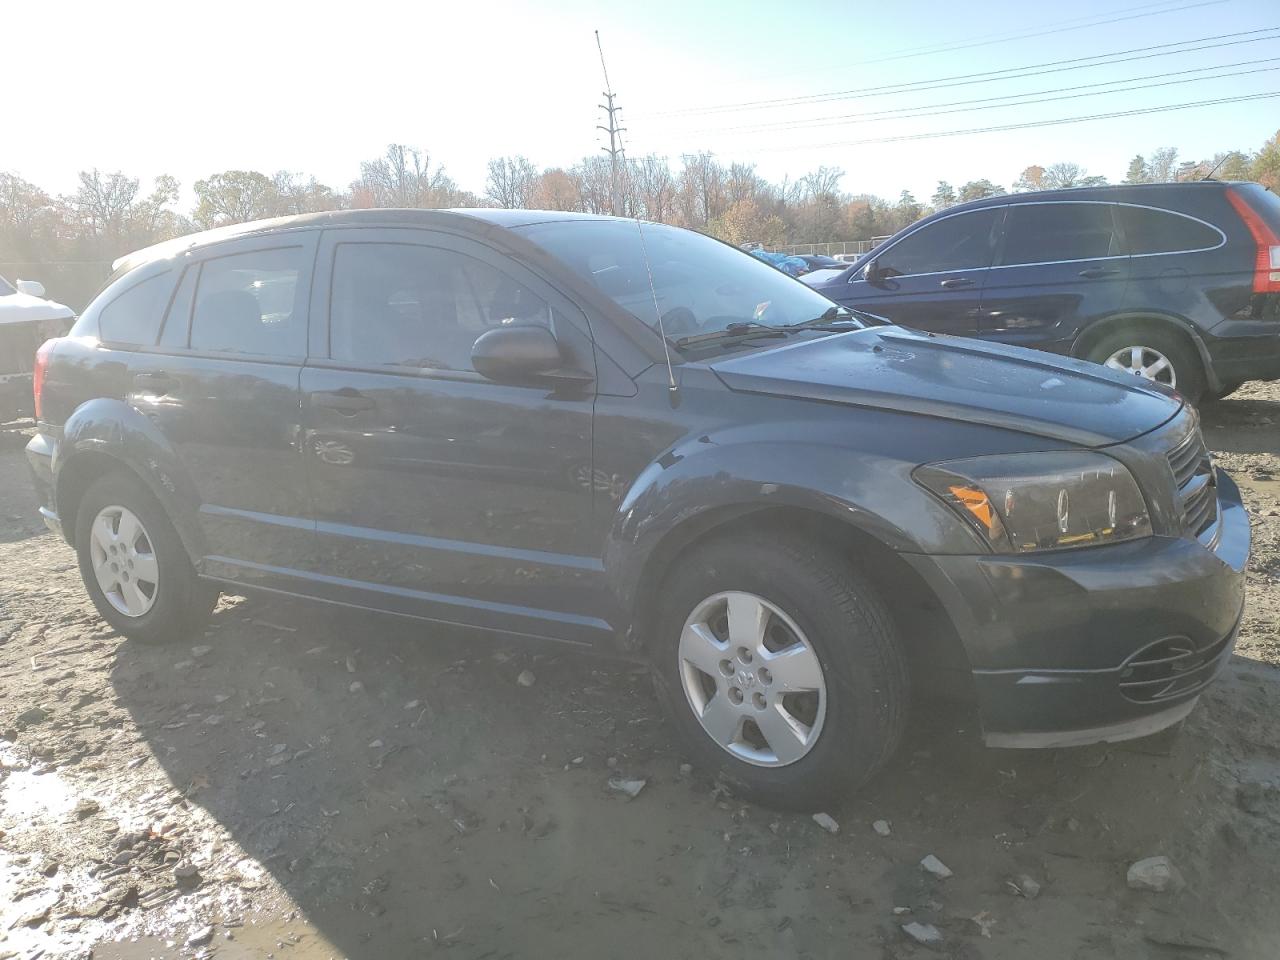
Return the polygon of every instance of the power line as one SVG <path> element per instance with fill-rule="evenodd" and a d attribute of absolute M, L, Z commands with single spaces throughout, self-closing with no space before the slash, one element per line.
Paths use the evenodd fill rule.
<path fill-rule="evenodd" d="M 1245 95 L 1220 98 L 1080 116 L 966 129 L 938 131 L 845 141 L 793 146 L 767 147 L 757 148 L 754 152 L 785 152 L 822 149 L 942 138 L 1052 126 L 1068 125 L 1099 120 L 1166 112 L 1222 104 L 1260 100 L 1280 97 L 1280 90 Z"/>
<path fill-rule="evenodd" d="M 1262 73 L 1280 69 L 1274 66 L 1196 77 L 1185 77 L 1184 74 L 1266 63 L 1278 63 L 1280 56 L 1222 65 L 1151 75 L 1150 79 L 1182 75 L 1183 79 L 1149 83 L 1135 83 L 1146 78 L 1140 77 L 973 100 L 850 114 L 833 117 L 796 120 L 705 129 L 698 132 L 705 134 L 763 131 L 778 129 L 806 129 L 937 116 L 1076 99 Z M 1116 84 L 1134 84 L 1113 89 L 1071 93 L 1059 96 L 1040 96 Z M 955 107 L 960 109 L 932 109 L 932 107 Z M 1034 97 L 1038 99 L 1012 99 Z"/>
<path fill-rule="evenodd" d="M 935 78 L 767 100 L 748 101 L 649 114 L 645 116 L 681 116 L 798 105 L 938 89 L 1093 68 L 1280 38 L 1280 27 L 1274 26 L 1155 45 L 992 71 L 986 71 Z M 1226 41 L 1212 44 L 1207 41 Z"/>

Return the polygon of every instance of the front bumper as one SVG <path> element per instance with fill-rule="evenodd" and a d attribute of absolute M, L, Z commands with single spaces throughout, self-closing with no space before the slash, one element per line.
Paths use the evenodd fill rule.
<path fill-rule="evenodd" d="M 1153 733 L 1182 719 L 1231 654 L 1244 603 L 1244 571 L 1250 548 L 1250 525 L 1236 485 L 1226 474 L 1218 473 L 1219 527 L 1213 539 L 1159 537 L 1106 547 L 1024 557 L 906 557 L 933 588 L 959 632 L 971 665 L 986 742 L 993 746 L 1062 746 L 1128 739 Z"/>

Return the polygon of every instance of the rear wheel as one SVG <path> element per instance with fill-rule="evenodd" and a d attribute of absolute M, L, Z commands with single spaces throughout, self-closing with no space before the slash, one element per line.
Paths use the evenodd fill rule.
<path fill-rule="evenodd" d="M 908 695 L 906 666 L 889 613 L 867 580 L 839 553 L 808 541 L 784 537 L 729 537 L 694 549 L 668 576 L 659 599 L 663 611 L 651 646 L 660 688 L 672 719 L 700 766 L 717 771 L 743 793 L 771 806 L 810 810 L 859 786 L 891 755 L 899 741 L 906 718 Z"/>
<path fill-rule="evenodd" d="M 121 474 L 111 474 L 95 482 L 83 496 L 76 521 L 75 539 L 81 575 L 93 603 L 105 620 L 120 633 L 139 642 L 155 644 L 183 639 L 203 625 L 218 598 L 218 589 L 198 577 L 174 528 L 159 502 L 139 482 Z"/>
<path fill-rule="evenodd" d="M 1161 383 L 1176 389 L 1191 403 L 1198 403 L 1206 389 L 1206 381 L 1200 358 L 1183 337 L 1173 331 L 1156 326 L 1135 324 L 1107 334 L 1088 351 L 1087 358 L 1111 369 Z"/>

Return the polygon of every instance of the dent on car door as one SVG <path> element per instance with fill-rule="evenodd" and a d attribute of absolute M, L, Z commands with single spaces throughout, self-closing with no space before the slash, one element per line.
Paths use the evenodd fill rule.
<path fill-rule="evenodd" d="M 215 249 L 187 266 L 171 298 L 157 344 L 135 352 L 130 360 L 131 402 L 156 424 L 176 453 L 197 493 L 199 523 L 206 542 L 205 572 L 234 579 L 262 580 L 268 569 L 292 569 L 312 546 L 310 509 L 298 446 L 299 424 L 298 380 L 307 338 L 308 299 L 317 234 L 309 232 L 234 242 Z"/>
<path fill-rule="evenodd" d="M 593 386 L 580 383 L 499 384 L 481 377 L 471 366 L 471 348 L 478 336 L 495 326 L 538 325 L 551 327 L 566 357 L 583 370 L 594 370 L 591 341 L 568 316 L 572 307 L 531 274 L 471 241 L 418 230 L 327 231 L 319 256 L 327 275 L 317 280 L 317 316 L 328 320 L 328 342 L 302 373 L 307 473 L 318 527 L 314 570 L 352 598 L 377 594 L 377 604 L 444 620 L 592 642 L 605 626 L 579 614 L 590 608 L 603 571 L 590 534 L 590 471 Z"/>
<path fill-rule="evenodd" d="M 899 324 L 940 333 L 971 335 L 978 330 L 978 312 L 982 291 L 992 259 L 1002 208 L 996 207 L 956 214 L 929 223 L 885 247 L 875 258 L 875 272 L 872 278 L 855 277 L 848 285 L 848 290 L 835 296 L 840 302 L 881 315 Z"/>
<path fill-rule="evenodd" d="M 1130 267 L 1115 220 L 1114 205 L 1100 202 L 1056 201 L 1011 204 L 1008 208 L 1000 250 L 983 293 L 981 312 L 981 337 L 1066 354 L 1082 329 L 1122 308 Z"/>

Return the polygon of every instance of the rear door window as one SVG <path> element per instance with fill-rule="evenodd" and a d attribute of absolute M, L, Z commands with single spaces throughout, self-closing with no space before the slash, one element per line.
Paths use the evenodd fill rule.
<path fill-rule="evenodd" d="M 131 346 L 154 345 L 159 331 L 161 322 L 176 280 L 171 270 L 135 283 L 112 300 L 99 312 L 99 335 L 102 342 Z"/>
<path fill-rule="evenodd" d="M 225 256 L 203 262 L 196 288 L 191 324 L 190 347 L 195 350 L 295 358 L 304 357 L 306 341 L 306 316 L 300 307 L 303 291 L 300 279 L 305 275 L 306 249 L 300 245 Z"/>
<path fill-rule="evenodd" d="M 1220 245 L 1223 239 L 1218 230 L 1200 221 L 1170 211 L 1145 207 L 1120 205 L 1116 209 L 1124 231 L 1128 252 L 1133 255 L 1143 255 L 1211 249 Z"/>
<path fill-rule="evenodd" d="M 951 216 L 925 226 L 894 244 L 876 258 L 883 276 L 889 277 L 928 273 L 948 272 L 989 267 L 992 259 L 996 224 L 1002 208 L 996 207 Z"/>
<path fill-rule="evenodd" d="M 1014 265 L 1086 260 L 1122 255 L 1121 245 L 1116 234 L 1111 204 L 1082 202 L 1010 204 L 1006 221 L 1002 265 Z"/>

